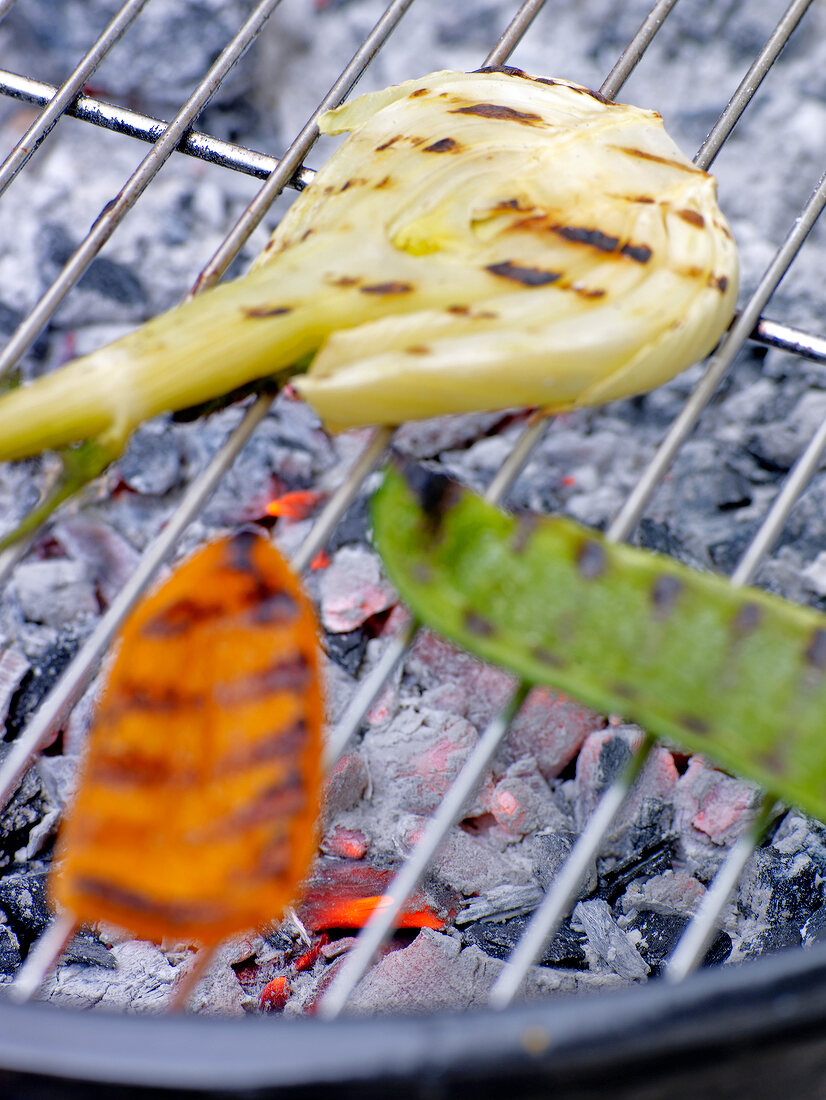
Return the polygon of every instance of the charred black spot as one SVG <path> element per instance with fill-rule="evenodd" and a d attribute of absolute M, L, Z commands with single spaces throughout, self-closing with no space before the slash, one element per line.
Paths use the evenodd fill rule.
<path fill-rule="evenodd" d="M 722 293 L 724 293 L 728 286 L 728 278 L 725 276 L 712 276 L 709 277 L 709 285 L 713 288 L 718 290 Z"/>
<path fill-rule="evenodd" d="M 487 73 L 501 73 L 507 75 L 520 77 L 524 77 L 528 76 L 525 72 L 517 67 L 505 65 L 492 65 L 481 67 L 473 72 L 482 74 Z"/>
<path fill-rule="evenodd" d="M 565 668 L 567 663 L 562 657 L 542 646 L 536 646 L 531 649 L 532 656 L 539 662 L 553 668 Z"/>
<path fill-rule="evenodd" d="M 408 98 L 417 98 L 422 96 L 427 95 L 429 90 L 423 87 L 413 91 Z"/>
<path fill-rule="evenodd" d="M 705 224 L 705 220 L 702 214 L 694 210 L 686 208 L 676 211 L 677 215 L 686 222 L 697 228 L 704 228 Z"/>
<path fill-rule="evenodd" d="M 192 627 L 214 619 L 221 618 L 225 613 L 225 608 L 220 602 L 212 603 L 189 598 L 182 598 L 155 615 L 144 623 L 140 631 L 141 635 L 148 638 L 171 638 L 184 634 Z"/>
<path fill-rule="evenodd" d="M 402 138 L 402 135 L 397 135 L 380 145 L 376 147 L 376 152 L 384 151 L 391 147 Z"/>
<path fill-rule="evenodd" d="M 693 173 L 703 173 L 703 170 L 697 168 L 690 164 L 686 164 L 634 147 L 618 145 L 613 145 L 612 148 L 631 157 L 647 160 L 655 163 L 659 163 L 673 168 L 677 170 Z"/>
<path fill-rule="evenodd" d="M 462 147 L 455 139 L 449 137 L 440 140 L 426 147 L 422 152 L 439 154 L 441 153 L 460 152 Z"/>
<path fill-rule="evenodd" d="M 226 557 L 228 565 L 231 569 L 254 574 L 258 574 L 258 568 L 255 559 L 255 547 L 262 536 L 247 528 L 239 531 L 229 540 L 226 546 Z"/>
<path fill-rule="evenodd" d="M 700 716 L 689 714 L 679 716 L 678 720 L 685 728 L 691 732 L 701 736 L 707 736 L 711 731 L 711 724 Z"/>
<path fill-rule="evenodd" d="M 805 657 L 809 664 L 821 671 L 826 671 L 826 630 L 821 629 L 817 629 L 813 632 L 808 646 L 805 652 Z"/>
<path fill-rule="evenodd" d="M 560 226 L 555 229 L 557 234 L 574 243 L 584 243 L 606 252 L 615 252 L 619 246 L 619 238 L 604 233 L 600 230 L 574 226 Z"/>
<path fill-rule="evenodd" d="M 399 463 L 397 467 L 434 530 L 439 527 L 444 516 L 453 504 L 461 492 L 456 482 L 421 465 L 406 462 Z"/>
<path fill-rule="evenodd" d="M 198 777 L 194 771 L 188 775 L 171 767 L 169 759 L 150 756 L 136 749 L 116 755 L 108 753 L 105 749 L 92 755 L 89 765 L 89 777 L 93 782 L 112 786 L 157 788 L 172 781 L 178 787 L 198 782 Z"/>
<path fill-rule="evenodd" d="M 510 261 L 505 261 L 497 264 L 487 265 L 486 269 L 493 274 L 522 284 L 526 286 L 540 286 L 555 282 L 561 277 L 561 273 L 517 264 Z"/>
<path fill-rule="evenodd" d="M 241 751 L 224 758 L 221 766 L 224 771 L 242 771 L 259 764 L 279 759 L 293 759 L 304 747 L 308 734 L 307 726 L 303 718 L 299 718 L 286 728 L 273 730 L 262 736 L 254 743 L 247 746 Z"/>
<path fill-rule="evenodd" d="M 106 721 L 112 721 L 125 712 L 136 711 L 159 714 L 173 714 L 183 710 L 198 709 L 204 706 L 206 701 L 205 695 L 199 693 L 187 692 L 178 687 L 168 686 L 160 690 L 137 682 L 127 682 L 122 685 L 117 704 L 102 707 L 101 713 Z"/>
<path fill-rule="evenodd" d="M 620 252 L 638 263 L 646 263 L 651 259 L 652 251 L 650 247 L 642 245 L 628 244 L 622 246 Z"/>
<path fill-rule="evenodd" d="M 653 583 L 651 590 L 651 600 L 657 618 L 664 619 L 671 613 L 678 599 L 684 588 L 683 582 L 668 574 L 660 574 Z"/>
<path fill-rule="evenodd" d="M 329 277 L 325 280 L 330 285 L 341 288 L 348 288 L 357 286 L 361 282 L 360 277 L 343 275 L 341 276 Z"/>
<path fill-rule="evenodd" d="M 582 298 L 589 299 L 600 299 L 606 295 L 606 291 L 601 288 L 591 288 L 575 284 L 569 288 Z"/>
<path fill-rule="evenodd" d="M 517 122 L 522 124 L 533 125 L 538 122 L 542 122 L 541 116 L 532 112 L 522 112 L 505 105 L 489 103 L 477 103 L 454 109 L 450 112 L 473 115 L 485 118 Z"/>
<path fill-rule="evenodd" d="M 382 189 L 388 186 L 392 181 L 392 177 L 387 174 L 384 178 L 374 185 L 375 189 Z"/>
<path fill-rule="evenodd" d="M 216 685 L 214 693 L 219 704 L 231 706 L 255 702 L 278 691 L 297 692 L 304 690 L 310 678 L 310 667 L 305 655 L 299 652 L 260 671 L 239 676 L 235 680 Z"/>
<path fill-rule="evenodd" d="M 471 311 L 470 306 L 457 304 L 447 307 L 447 312 L 456 315 L 468 315 Z"/>
<path fill-rule="evenodd" d="M 506 211 L 511 210 L 519 212 L 530 212 L 535 208 L 531 205 L 523 205 L 521 201 L 517 198 L 499 200 L 492 209 L 499 211 Z"/>
<path fill-rule="evenodd" d="M 470 608 L 466 612 L 464 618 L 464 624 L 467 630 L 473 634 L 482 637 L 487 637 L 491 635 L 495 632 L 494 626 L 486 619 Z"/>
<path fill-rule="evenodd" d="M 577 550 L 577 565 L 581 578 L 588 580 L 597 579 L 605 573 L 608 563 L 605 549 L 601 542 L 585 538 Z"/>
<path fill-rule="evenodd" d="M 642 195 L 644 196 L 628 196 L 627 201 L 636 203 L 641 204 L 654 204 L 656 200 L 652 197 Z"/>
<path fill-rule="evenodd" d="M 107 879 L 98 879 L 93 876 L 80 874 L 77 880 L 77 887 L 80 892 L 92 897 L 96 897 L 115 905 L 122 906 L 126 914 L 134 912 L 156 915 L 171 925 L 197 923 L 207 925 L 211 922 L 222 918 L 225 911 L 224 907 L 204 902 L 176 902 L 151 898 L 145 894 L 125 889 Z"/>
<path fill-rule="evenodd" d="M 283 624 L 294 621 L 297 617 L 299 609 L 296 600 L 287 592 L 283 590 L 267 591 L 261 592 L 259 588 L 248 619 L 257 625 L 274 625 Z"/>
<path fill-rule="evenodd" d="M 614 105 L 610 99 L 598 91 L 584 87 L 572 87 L 570 90 L 580 94 L 586 95 L 594 99 L 604 105 Z"/>
<path fill-rule="evenodd" d="M 420 356 L 430 354 L 431 349 L 424 345 L 415 345 L 404 349 L 407 354 Z"/>
<path fill-rule="evenodd" d="M 297 769 L 292 768 L 281 783 L 275 784 L 261 792 L 257 797 L 221 822 L 211 831 L 216 834 L 248 828 L 266 821 L 275 821 L 296 813 L 302 809 L 306 802 L 307 796 L 303 777 Z"/>
<path fill-rule="evenodd" d="M 381 295 L 398 295 L 408 293 L 414 288 L 409 284 L 401 282 L 386 282 L 388 283 L 374 284 L 360 287 L 362 293 Z"/>
<path fill-rule="evenodd" d="M 749 602 L 742 605 L 738 611 L 732 623 L 732 629 L 737 636 L 742 637 L 754 632 L 761 624 L 763 617 L 763 609 L 756 603 Z"/>
<path fill-rule="evenodd" d="M 247 318 L 254 319 L 263 319 L 283 315 L 292 312 L 292 307 L 280 306 L 276 306 L 268 307 L 264 306 L 262 307 L 247 307 L 242 310 L 243 315 Z"/>

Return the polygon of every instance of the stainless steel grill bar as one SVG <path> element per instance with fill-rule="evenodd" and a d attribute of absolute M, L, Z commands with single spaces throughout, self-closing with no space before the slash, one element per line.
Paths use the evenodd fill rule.
<path fill-rule="evenodd" d="M 84 273 L 127 212 L 134 204 L 177 146 L 186 130 L 208 102 L 230 70 L 246 51 L 280 0 L 261 0 L 195 90 L 118 194 L 99 216 L 58 277 L 16 331 L 0 356 L 0 376 L 9 371 L 42 330 L 62 301 Z"/>
<path fill-rule="evenodd" d="M 61 115 L 75 98 L 105 55 L 120 38 L 145 5 L 148 0 L 127 0 L 36 120 L 31 125 L 0 167 L 0 195 L 16 176 L 57 122 Z"/>
<path fill-rule="evenodd" d="M 195 130 L 188 130 L 176 147 L 177 151 L 204 161 L 261 179 L 266 179 L 278 167 L 279 159 L 217 138 Z M 161 120 L 81 94 L 65 110 L 66 115 L 114 132 L 153 144 L 162 136 L 167 124 Z M 41 107 L 48 105 L 58 91 L 53 85 L 0 69 L 0 94 Z M 313 169 L 303 168 L 288 184 L 301 189 L 309 183 L 314 175 Z"/>

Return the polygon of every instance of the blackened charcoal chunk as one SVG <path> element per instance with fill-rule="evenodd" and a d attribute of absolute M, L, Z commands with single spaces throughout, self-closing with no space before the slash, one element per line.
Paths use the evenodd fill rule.
<path fill-rule="evenodd" d="M 464 930 L 465 942 L 474 944 L 496 959 L 508 959 L 526 928 L 531 917 L 522 916 L 503 923 L 480 921 Z M 568 919 L 562 925 L 538 961 L 540 965 L 579 970 L 587 970 L 588 964 L 583 948 L 584 934 L 572 929 Z"/>
<path fill-rule="evenodd" d="M 10 874 L 0 879 L 0 908 L 5 914 L 10 925 L 17 935 L 21 945 L 27 948 L 44 930 L 52 918 L 46 899 L 47 872 L 37 872 L 33 873 L 20 872 Z"/>
<path fill-rule="evenodd" d="M 30 830 L 41 820 L 46 809 L 47 802 L 40 779 L 35 769 L 30 769 L 24 776 L 17 790 L 7 806 L 0 813 L 0 868 L 7 866 L 14 861 L 14 854 L 28 843 Z M 0 764 L 11 750 L 11 746 L 0 743 Z"/>
<path fill-rule="evenodd" d="M 673 846 L 677 838 L 677 833 L 668 833 L 647 846 L 601 871 L 597 891 L 598 896 L 613 905 L 635 879 L 648 878 L 660 874 L 672 867 Z"/>
<path fill-rule="evenodd" d="M 756 850 L 739 881 L 738 908 L 744 915 L 760 924 L 793 924 L 799 929 L 814 911 L 823 904 L 823 882 L 817 865 L 806 851 L 788 855 L 780 854 L 771 847 Z"/>
<path fill-rule="evenodd" d="M 641 937 L 637 944 L 637 949 L 649 965 L 653 975 L 660 975 L 689 922 L 686 918 L 646 911 L 636 915 L 630 926 L 640 932 Z M 731 950 L 731 940 L 727 933 L 721 931 L 706 952 L 702 965 L 715 965 L 727 958 Z"/>
<path fill-rule="evenodd" d="M 6 726 L 6 740 L 14 740 L 27 724 L 31 716 L 63 672 L 76 653 L 80 641 L 76 637 L 67 635 L 58 639 L 55 644 L 47 649 L 39 660 L 25 676 L 10 702 Z"/>
<path fill-rule="evenodd" d="M 166 424 L 144 426 L 131 437 L 127 450 L 119 461 L 120 476 L 131 489 L 142 495 L 163 495 L 179 484 L 182 478 L 182 459 L 177 439 Z"/>
<path fill-rule="evenodd" d="M 369 498 L 365 495 L 354 500 L 346 510 L 327 545 L 328 554 L 332 555 L 341 547 L 348 544 L 355 544 L 364 545 L 368 540 L 367 535 L 369 523 Z"/>
<path fill-rule="evenodd" d="M 806 922 L 802 929 L 802 941 L 804 946 L 809 947 L 819 942 L 826 940 L 826 906 L 822 906 L 816 910 Z"/>
<path fill-rule="evenodd" d="M 97 935 L 84 929 L 79 931 L 67 946 L 63 956 L 63 961 L 93 966 L 101 966 L 108 969 L 117 969 L 117 962 L 115 957 L 106 945 L 99 939 Z"/>
<path fill-rule="evenodd" d="M 350 675 L 355 677 L 361 665 L 369 639 L 366 633 L 360 629 L 339 634 L 325 633 L 325 648 L 330 658 Z"/>
<path fill-rule="evenodd" d="M 23 311 L 11 307 L 0 301 L 0 335 L 10 337 L 22 322 L 25 316 Z M 44 330 L 36 339 L 29 352 L 35 359 L 41 359 L 45 356 L 49 345 L 48 330 Z"/>
<path fill-rule="evenodd" d="M 0 922 L 0 974 L 6 975 L 13 974 L 19 966 L 21 961 L 18 938 L 8 924 Z"/>
<path fill-rule="evenodd" d="M 576 840 L 576 834 L 566 830 L 550 830 L 535 835 L 532 846 L 533 860 L 533 871 L 537 880 L 545 890 L 549 888 L 569 854 Z M 593 892 L 597 885 L 597 874 L 595 861 L 592 861 L 584 877 L 579 893 L 579 897 L 584 897 Z"/>
<path fill-rule="evenodd" d="M 801 933 L 799 927 L 794 924 L 784 924 L 775 926 L 762 928 L 742 940 L 738 947 L 737 954 L 738 961 L 757 957 L 766 954 L 770 954 L 801 946 Z"/>
<path fill-rule="evenodd" d="M 639 810 L 629 829 L 628 844 L 633 853 L 644 852 L 652 852 L 658 849 L 671 826 L 673 814 L 671 806 L 658 797 L 644 797 L 640 804 Z"/>
<path fill-rule="evenodd" d="M 132 304 L 145 305 L 147 301 L 146 293 L 139 279 L 123 264 L 104 257 L 98 257 L 91 264 L 80 280 L 78 286 L 96 292 L 120 304 Z M 73 255 L 76 245 L 63 226 L 55 224 L 45 224 L 38 235 L 37 245 L 43 266 L 45 280 L 50 283 Z"/>

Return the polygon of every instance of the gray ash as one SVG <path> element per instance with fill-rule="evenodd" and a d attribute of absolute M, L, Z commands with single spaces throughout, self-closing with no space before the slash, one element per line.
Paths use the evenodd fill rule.
<path fill-rule="evenodd" d="M 452 831 L 416 901 L 432 927 L 401 931 L 357 993 L 353 1011 L 421 1011 L 482 1005 L 503 959 L 640 732 L 574 703 L 536 691 L 511 729 L 462 824 Z M 652 757 L 583 886 L 575 911 L 528 979 L 530 998 L 636 982 L 657 974 L 732 843 L 749 826 L 760 797 L 753 787 L 663 746 Z M 20 567 L 0 603 L 0 701 L 7 718 L 2 757 L 77 644 L 89 632 L 194 478 L 240 418 L 237 405 L 191 425 L 163 420 L 142 427 L 99 488 L 65 509 Z M 510 678 L 424 633 L 366 719 L 364 735 L 347 753 L 328 782 L 320 858 L 313 882 L 362 899 L 379 895 L 512 686 Z M 733 569 L 788 470 L 826 412 L 824 366 L 753 347 L 744 352 L 647 510 L 635 540 L 700 568 Z M 257 187 L 250 179 L 178 157 L 171 160 L 22 362 L 29 377 L 99 345 L 181 299 Z M 753 288 L 819 173 L 817 142 L 825 127 L 826 13 L 814 6 L 716 162 L 721 199 L 741 248 L 744 287 Z M 130 141 L 66 120 L 2 200 L 0 332 L 9 334 L 144 153 Z M 198 125 L 279 156 L 383 9 L 382 0 L 319 3 L 285 0 Z M 563 512 L 603 530 L 627 496 L 701 372 L 696 367 L 649 395 L 556 418 L 508 496 L 510 508 Z M 676 7 L 621 97 L 659 110 L 685 150 L 697 148 L 773 23 L 763 5 L 701 1 Z M 790 811 L 751 861 L 705 963 L 720 965 L 820 940 L 826 935 L 826 829 Z M 179 554 L 239 523 L 263 521 L 269 499 L 296 489 L 333 490 L 364 441 L 360 433 L 329 440 L 307 408 L 283 394 L 181 543 Z M 173 112 L 246 13 L 247 5 L 223 0 L 154 0 L 92 81 L 99 94 L 163 116 Z M 42 888 L 52 838 L 89 721 L 93 687 L 75 711 L 49 757 L 32 769 L 0 822 L 0 977 L 12 973 L 46 920 Z M 332 563 L 307 575 L 327 632 L 328 707 L 334 722 L 399 623 L 394 595 L 370 546 L 366 490 L 350 508 L 328 547 Z M 291 922 L 226 944 L 195 998 L 203 1011 L 256 1012 L 269 982 L 287 980 L 286 1014 L 310 1013 L 352 942 L 352 926 L 331 926 L 318 906 L 306 916 L 309 945 Z M 108 929 L 74 947 L 43 993 L 60 1004 L 160 1010 L 191 953 L 143 945 Z M 513 14 L 513 3 L 445 5 L 419 0 L 359 85 L 365 91 L 439 67 L 475 69 Z M 646 0 L 621 5 L 597 0 L 541 14 L 511 60 L 531 72 L 565 76 L 597 88 L 649 8 Z M 96 4 L 31 2 L 14 6 L 0 26 L 8 67 L 60 81 L 114 9 L 110 0 Z M 483 490 L 525 425 L 518 411 L 404 425 L 395 440 L 400 453 Z M 793 600 L 826 607 L 825 474 L 821 470 L 798 505 L 759 583 Z M 817 332 L 823 312 L 818 228 L 767 312 Z M 9 527 L 31 506 L 48 459 L 0 469 L 0 509 Z M 29 122 L 29 110 L 9 103 L 0 115 L 0 140 L 8 148 Z M 312 520 L 279 518 L 274 536 L 288 554 L 300 544 Z M 239 265 L 251 259 L 267 238 L 261 227 L 244 249 Z M 331 147 L 326 140 L 309 160 L 318 165 Z M 288 198 L 266 218 L 271 229 Z"/>

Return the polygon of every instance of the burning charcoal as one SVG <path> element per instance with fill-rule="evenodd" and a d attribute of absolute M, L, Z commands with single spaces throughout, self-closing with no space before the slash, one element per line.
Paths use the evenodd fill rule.
<path fill-rule="evenodd" d="M 100 256 L 94 259 L 79 281 L 77 290 L 89 292 L 98 300 L 88 310 L 89 317 L 99 323 L 104 304 L 111 308 L 106 311 L 110 320 L 135 320 L 147 303 L 147 296 L 142 284 L 135 274 L 121 263 L 106 257 Z M 77 243 L 61 224 L 44 223 L 37 235 L 35 246 L 39 254 L 42 276 L 46 285 L 54 280 L 75 251 Z M 75 324 L 84 315 L 84 311 L 73 315 Z"/>
<path fill-rule="evenodd" d="M 566 860 L 576 840 L 576 834 L 567 829 L 540 832 L 534 837 L 532 845 L 535 877 L 546 891 L 550 888 L 559 871 Z M 596 863 L 592 859 L 580 889 L 580 896 L 584 897 L 593 892 L 597 885 L 597 874 Z"/>
<path fill-rule="evenodd" d="M 386 890 L 398 865 L 398 859 L 386 859 L 383 863 L 377 854 L 373 862 L 344 860 L 322 857 L 315 861 L 309 877 L 304 883 L 301 901 L 298 907 L 299 918 L 309 930 L 318 932 L 333 928 L 361 928 Z M 438 904 L 428 899 L 420 889 L 413 894 L 404 907 L 397 923 L 399 927 L 421 927 L 442 928 L 446 922 L 442 913 L 453 915 L 458 907 L 457 899 L 446 890 L 441 890 Z"/>
<path fill-rule="evenodd" d="M 59 628 L 97 615 L 100 608 L 84 562 L 63 559 L 23 562 L 15 571 L 12 584 L 24 615 L 31 621 Z"/>
<path fill-rule="evenodd" d="M 326 630 L 335 633 L 345 633 L 353 631 L 372 616 L 393 606 L 398 601 L 395 592 L 388 582 L 382 578 L 378 559 L 376 555 L 362 547 L 344 546 L 336 553 L 330 566 L 321 577 L 321 619 Z"/>
<path fill-rule="evenodd" d="M 537 688 L 532 691 L 509 729 L 506 742 L 515 757 L 531 755 L 535 757 L 540 771 L 546 779 L 557 777 L 576 755 L 587 736 L 603 724 L 603 719 L 593 711 L 569 699 L 559 696 L 545 688 Z"/>
<path fill-rule="evenodd" d="M 509 958 L 528 925 L 529 916 L 515 918 L 504 923 L 478 922 L 465 929 L 463 934 L 466 942 L 477 946 L 493 957 L 499 959 Z M 588 962 L 583 946 L 585 934 L 572 928 L 569 920 L 565 920 L 538 960 L 539 965 L 582 970 L 588 969 Z"/>
<path fill-rule="evenodd" d="M 361 831 L 336 826 L 333 830 L 324 837 L 320 846 L 322 852 L 327 855 L 349 859 L 363 859 L 370 846 L 369 838 Z"/>
<path fill-rule="evenodd" d="M 628 926 L 638 932 L 641 937 L 637 944 L 637 949 L 650 967 L 652 975 L 659 975 L 676 947 L 689 922 L 686 918 L 652 911 L 645 911 L 637 914 Z M 719 964 L 727 958 L 731 951 L 731 938 L 727 933 L 721 931 L 707 951 L 702 964 L 706 966 Z"/>
<path fill-rule="evenodd" d="M 462 716 L 466 716 L 468 705 L 467 694 L 462 685 L 451 681 L 429 689 L 422 694 L 421 701 L 421 707 L 437 710 L 444 710 Z"/>
<path fill-rule="evenodd" d="M 545 827 L 564 829 L 569 823 L 555 803 L 546 781 L 538 771 L 534 757 L 526 757 L 512 764 L 485 799 L 485 807 L 502 827 L 515 836 L 523 836 Z"/>
<path fill-rule="evenodd" d="M 260 1011 L 270 1013 L 283 1011 L 290 996 L 290 989 L 286 977 L 280 976 L 275 978 L 265 985 L 260 994 L 258 1004 Z"/>
<path fill-rule="evenodd" d="M 169 431 L 168 424 L 153 424 L 144 426 L 132 436 L 126 451 L 118 463 L 118 471 L 124 483 L 135 492 L 144 495 L 162 496 L 180 484 L 184 474 L 180 447 L 176 436 Z"/>
<path fill-rule="evenodd" d="M 600 897 L 612 904 L 621 896 L 630 883 L 641 877 L 659 874 L 671 868 L 672 858 L 672 848 L 675 838 L 674 834 L 667 834 L 648 846 L 610 865 L 600 873 L 598 892 Z"/>
<path fill-rule="evenodd" d="M 31 667 L 28 660 L 23 653 L 14 648 L 7 648 L 0 655 L 0 729 L 4 730 L 6 716 L 8 712 L 10 700 L 19 687 L 23 677 Z"/>
<path fill-rule="evenodd" d="M 366 731 L 364 743 L 376 798 L 389 797 L 399 809 L 419 814 L 431 814 L 439 805 L 476 744 L 478 735 L 474 727 L 464 719 L 438 711 L 403 709 L 390 728 Z"/>
<path fill-rule="evenodd" d="M 687 917 L 695 914 L 706 891 L 704 886 L 696 879 L 684 872 L 668 869 L 647 879 L 640 878 L 633 881 L 619 899 L 619 908 L 624 912 L 651 912 L 668 917 Z"/>
<path fill-rule="evenodd" d="M 627 935 L 620 929 L 613 917 L 607 903 L 600 898 L 577 902 L 573 915 L 573 927 L 581 926 L 587 938 L 585 952 L 593 970 L 603 965 L 621 977 L 631 981 L 645 977 L 649 971 L 649 967 Z"/>
<path fill-rule="evenodd" d="M 37 664 L 22 679 L 20 687 L 13 697 L 9 706 L 6 727 L 6 739 L 11 740 L 18 736 L 74 656 L 78 647 L 78 638 L 66 634 L 45 651 Z"/>
<path fill-rule="evenodd" d="M 8 865 L 16 856 L 19 851 L 26 848 L 32 829 L 36 827 L 48 807 L 41 782 L 35 770 L 31 768 L 24 776 L 20 785 L 7 806 L 0 813 L 0 868 Z M 0 761 L 1 763 L 11 748 L 6 744 L 0 742 Z M 4 908 L 3 903 L 3 889 L 5 880 L 0 880 L 0 908 Z"/>
<path fill-rule="evenodd" d="M 369 781 L 369 776 L 366 764 L 358 753 L 352 752 L 344 755 L 336 763 L 324 786 L 323 801 L 327 816 L 332 817 L 355 806 L 359 801 L 367 788 Z"/>
<path fill-rule="evenodd" d="M 516 885 L 507 884 L 499 886 L 492 886 L 483 895 L 471 899 L 456 917 L 456 924 L 462 926 L 478 921 L 487 923 L 507 921 L 514 917 L 526 916 L 534 911 L 542 900 L 542 892 L 534 884 Z"/>
<path fill-rule="evenodd" d="M 352 631 L 336 633 L 325 632 L 324 647 L 329 657 L 352 677 L 357 676 L 360 668 L 370 639 L 363 630 L 357 629 Z"/>
<path fill-rule="evenodd" d="M 709 881 L 717 871 L 725 855 L 725 849 L 751 824 L 760 799 L 759 791 L 755 786 L 727 776 L 713 768 L 700 757 L 692 757 L 684 774 L 679 778 L 674 793 L 674 828 L 679 834 L 677 854 L 688 870 L 703 881 Z"/>
<path fill-rule="evenodd" d="M 11 975 L 17 970 L 21 962 L 20 945 L 16 935 L 5 920 L 2 913 L 0 913 L 0 975 Z"/>
<path fill-rule="evenodd" d="M 419 632 L 407 662 L 407 671 L 423 688 L 432 688 L 448 682 L 460 683 L 465 690 L 468 703 L 467 718 L 478 729 L 482 729 L 504 703 L 513 689 L 513 678 L 500 670 L 484 664 L 428 631 Z"/>

